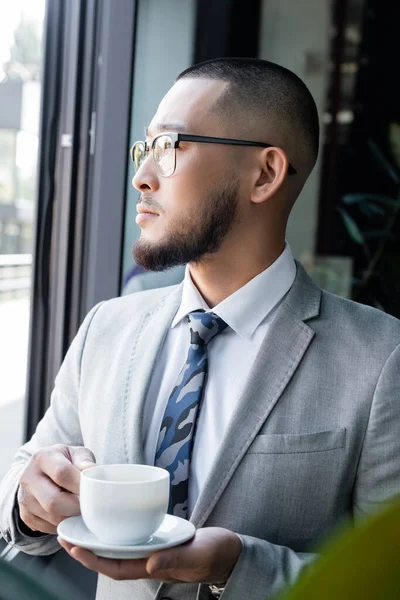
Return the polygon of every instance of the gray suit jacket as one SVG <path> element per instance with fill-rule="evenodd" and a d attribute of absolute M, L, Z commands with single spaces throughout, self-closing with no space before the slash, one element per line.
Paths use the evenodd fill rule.
<path fill-rule="evenodd" d="M 263 343 L 228 431 L 222 442 L 212 470 L 190 517 L 196 527 L 221 526 L 237 532 L 243 540 L 243 551 L 223 594 L 223 600 L 263 600 L 271 597 L 286 584 L 294 581 L 304 566 L 312 560 L 321 540 L 340 524 L 374 511 L 381 502 L 400 492 L 400 322 L 381 312 L 319 290 L 298 264 L 297 276 Z M 19 475 L 35 449 L 57 443 L 89 446 L 100 463 L 139 463 L 143 461 L 142 410 L 153 367 L 167 330 L 181 300 L 181 285 L 117 298 L 97 305 L 86 317 L 58 373 L 50 407 L 32 439 L 20 449 L 0 491 L 0 529 L 23 551 L 33 554 L 50 554 L 59 548 L 55 537 L 30 538 L 20 533 L 16 523 L 14 507 Z M 208 586 L 189 584 L 160 585 L 152 581 L 118 582 L 99 577 L 98 600 L 154 600 L 167 596 L 177 600 L 209 599 Z"/>

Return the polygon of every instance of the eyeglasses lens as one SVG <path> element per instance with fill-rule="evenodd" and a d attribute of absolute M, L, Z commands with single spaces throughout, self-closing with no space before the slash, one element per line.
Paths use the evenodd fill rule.
<path fill-rule="evenodd" d="M 155 160 L 159 168 L 162 175 L 166 177 L 172 175 L 175 169 L 175 150 L 174 145 L 171 139 L 168 135 L 161 135 L 154 140 L 153 152 Z"/>
<path fill-rule="evenodd" d="M 136 173 L 146 158 L 148 154 L 146 150 L 145 142 L 139 141 L 134 144 L 134 145 L 131 152 L 131 156 L 134 163 L 135 169 Z"/>

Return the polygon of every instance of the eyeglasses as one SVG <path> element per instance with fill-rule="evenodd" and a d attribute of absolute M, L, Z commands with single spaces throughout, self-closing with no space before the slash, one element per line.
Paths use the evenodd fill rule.
<path fill-rule="evenodd" d="M 136 141 L 131 148 L 130 153 L 133 162 L 135 166 L 136 173 L 151 152 L 158 170 L 163 177 L 169 177 L 175 172 L 176 164 L 176 149 L 181 141 L 235 145 L 249 146 L 266 148 L 274 146 L 272 144 L 234 139 L 192 135 L 170 132 L 159 134 L 153 138 L 150 145 L 144 141 Z M 289 163 L 288 170 L 288 175 L 293 175 L 297 173 L 296 169 Z"/>

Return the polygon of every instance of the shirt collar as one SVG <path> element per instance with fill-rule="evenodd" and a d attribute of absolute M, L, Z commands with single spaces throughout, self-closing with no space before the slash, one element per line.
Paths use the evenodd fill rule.
<path fill-rule="evenodd" d="M 289 244 L 286 243 L 284 250 L 275 262 L 238 290 L 226 298 L 212 309 L 212 311 L 220 317 L 235 331 L 244 338 L 249 339 L 261 323 L 272 311 L 290 289 L 296 276 L 296 267 Z M 211 310 L 194 284 L 190 275 L 189 267 L 187 264 L 184 278 L 181 304 L 172 322 L 171 327 L 175 326 L 192 311 L 200 309 Z"/>

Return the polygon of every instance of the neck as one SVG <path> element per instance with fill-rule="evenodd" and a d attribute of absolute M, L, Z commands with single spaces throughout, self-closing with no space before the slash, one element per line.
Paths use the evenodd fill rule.
<path fill-rule="evenodd" d="M 248 254 L 243 249 L 237 249 L 236 253 L 231 251 L 219 252 L 209 257 L 205 257 L 201 262 L 189 265 L 190 274 L 193 282 L 210 308 L 214 307 L 249 282 L 253 278 L 273 264 L 284 250 L 285 243 L 284 241 L 274 247 L 269 248 L 267 252 L 265 248 L 258 253 Z"/>

